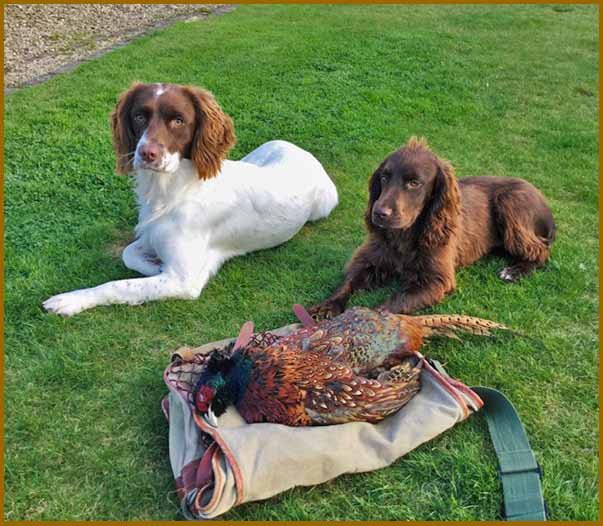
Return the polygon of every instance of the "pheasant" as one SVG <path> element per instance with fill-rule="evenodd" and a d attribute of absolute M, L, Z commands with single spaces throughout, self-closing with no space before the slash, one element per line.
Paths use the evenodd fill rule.
<path fill-rule="evenodd" d="M 245 325 L 236 343 L 225 349 L 213 351 L 193 391 L 195 406 L 201 412 L 220 416 L 230 404 L 234 405 L 247 423 L 270 422 L 296 426 L 335 424 L 356 421 L 377 422 L 400 409 L 419 391 L 422 360 L 418 360 L 415 353 L 421 346 L 424 339 L 436 335 L 456 337 L 456 330 L 488 336 L 492 329 L 507 329 L 503 325 L 478 318 L 450 315 L 406 316 L 359 307 L 351 308 L 335 318 L 315 324 L 300 306 L 296 306 L 297 312 L 305 327 L 264 347 L 245 345 L 253 328 Z"/>

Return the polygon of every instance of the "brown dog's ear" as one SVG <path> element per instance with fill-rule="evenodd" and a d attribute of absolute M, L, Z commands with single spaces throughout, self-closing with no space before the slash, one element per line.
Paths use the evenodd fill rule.
<path fill-rule="evenodd" d="M 186 87 L 195 107 L 197 126 L 191 148 L 191 159 L 197 171 L 199 178 L 205 180 L 214 177 L 219 171 L 222 163 L 228 152 L 234 145 L 236 141 L 232 119 L 225 113 L 210 92 L 191 86 Z"/>
<path fill-rule="evenodd" d="M 381 185 L 381 174 L 387 158 L 379 166 L 372 175 L 369 180 L 369 195 L 368 202 L 364 217 L 367 228 L 371 231 L 375 230 L 375 226 L 372 221 L 372 209 L 374 204 L 380 196 L 382 188 Z"/>
<path fill-rule="evenodd" d="M 460 194 L 453 167 L 449 161 L 437 159 L 437 172 L 431 196 L 421 218 L 423 223 L 422 234 L 419 239 L 426 247 L 434 247 L 444 244 L 455 231 L 457 227 L 460 213 Z"/>
<path fill-rule="evenodd" d="M 129 89 L 121 94 L 114 110 L 111 114 L 112 138 L 113 145 L 116 156 L 116 172 L 119 174 L 124 174 L 131 171 L 136 145 L 135 135 L 130 122 L 130 113 L 135 94 L 145 85 L 137 82 L 134 82 Z"/>

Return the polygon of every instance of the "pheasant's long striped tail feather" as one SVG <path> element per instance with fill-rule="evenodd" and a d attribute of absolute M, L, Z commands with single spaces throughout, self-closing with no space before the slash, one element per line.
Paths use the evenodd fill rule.
<path fill-rule="evenodd" d="M 413 321 L 417 323 L 423 327 L 425 337 L 434 336 L 443 336 L 458 339 L 457 331 L 476 335 L 487 336 L 493 336 L 492 330 L 511 330 L 502 324 L 492 321 L 475 317 L 460 315 L 437 315 L 426 315 L 413 317 Z"/>

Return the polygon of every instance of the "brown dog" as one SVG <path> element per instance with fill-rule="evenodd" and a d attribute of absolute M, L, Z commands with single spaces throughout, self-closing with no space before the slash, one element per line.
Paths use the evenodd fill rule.
<path fill-rule="evenodd" d="M 501 249 L 512 258 L 512 264 L 501 271 L 500 276 L 504 281 L 515 281 L 543 265 L 549 257 L 556 230 L 551 211 L 541 193 L 529 183 L 521 179 L 502 177 L 468 177 L 457 181 L 451 164 L 432 153 L 425 140 L 412 137 L 407 144 L 386 158 L 372 175 L 369 184 L 369 200 L 365 218 L 368 234 L 366 241 L 356 250 L 347 266 L 344 283 L 324 302 L 308 310 L 315 318 L 326 318 L 342 313 L 351 294 L 356 290 L 373 288 L 394 280 L 399 281 L 402 289 L 383 306 L 393 312 L 410 313 L 438 302 L 456 287 L 455 269 L 472 263 L 495 249 Z"/>

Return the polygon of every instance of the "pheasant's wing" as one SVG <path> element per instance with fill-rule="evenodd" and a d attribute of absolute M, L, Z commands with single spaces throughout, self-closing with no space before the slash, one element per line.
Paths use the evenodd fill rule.
<path fill-rule="evenodd" d="M 321 353 L 327 358 L 358 369 L 373 365 L 374 359 L 370 350 L 373 337 L 372 327 L 366 324 L 350 323 L 345 319 L 337 319 L 324 322 L 301 340 L 302 349 Z"/>
<path fill-rule="evenodd" d="M 370 309 L 355 307 L 335 318 L 322 323 L 306 336 L 302 345 L 304 349 L 318 351 L 331 358 L 352 367 L 357 374 L 364 375 L 378 367 L 390 367 L 398 364 L 406 356 L 420 347 L 423 335 L 423 328 L 397 316 L 374 311 Z"/>
<path fill-rule="evenodd" d="M 405 372 L 403 380 L 398 380 L 394 374 L 391 381 L 383 381 L 370 379 L 355 375 L 350 368 L 344 367 L 334 372 L 338 373 L 321 383 L 316 383 L 308 387 L 305 402 L 306 413 L 313 424 L 336 424 L 354 421 L 378 422 L 387 416 L 397 411 L 409 401 L 420 390 L 420 364 Z"/>
<path fill-rule="evenodd" d="M 418 366 L 414 365 L 410 360 L 406 360 L 401 363 L 382 372 L 377 376 L 377 380 L 383 382 L 392 382 L 396 383 L 401 382 L 412 382 L 415 376 Z"/>
<path fill-rule="evenodd" d="M 331 360 L 336 360 L 345 363 L 349 363 L 349 354 L 348 350 L 350 346 L 349 338 L 346 338 L 346 335 L 327 327 L 317 329 L 308 336 L 302 340 L 302 349 L 323 354 L 327 358 Z"/>
<path fill-rule="evenodd" d="M 381 314 L 370 309 L 359 307 L 355 307 L 332 319 L 324 321 L 317 325 L 309 325 L 282 339 L 279 343 L 291 346 L 296 346 L 305 351 L 315 351 L 321 353 L 326 358 L 338 361 L 352 367 L 358 372 L 376 367 L 381 364 L 388 355 L 396 353 L 400 345 L 404 346 L 406 341 L 399 341 L 397 327 L 399 323 L 397 318 L 394 323 L 395 327 L 390 327 L 392 321 Z"/>

